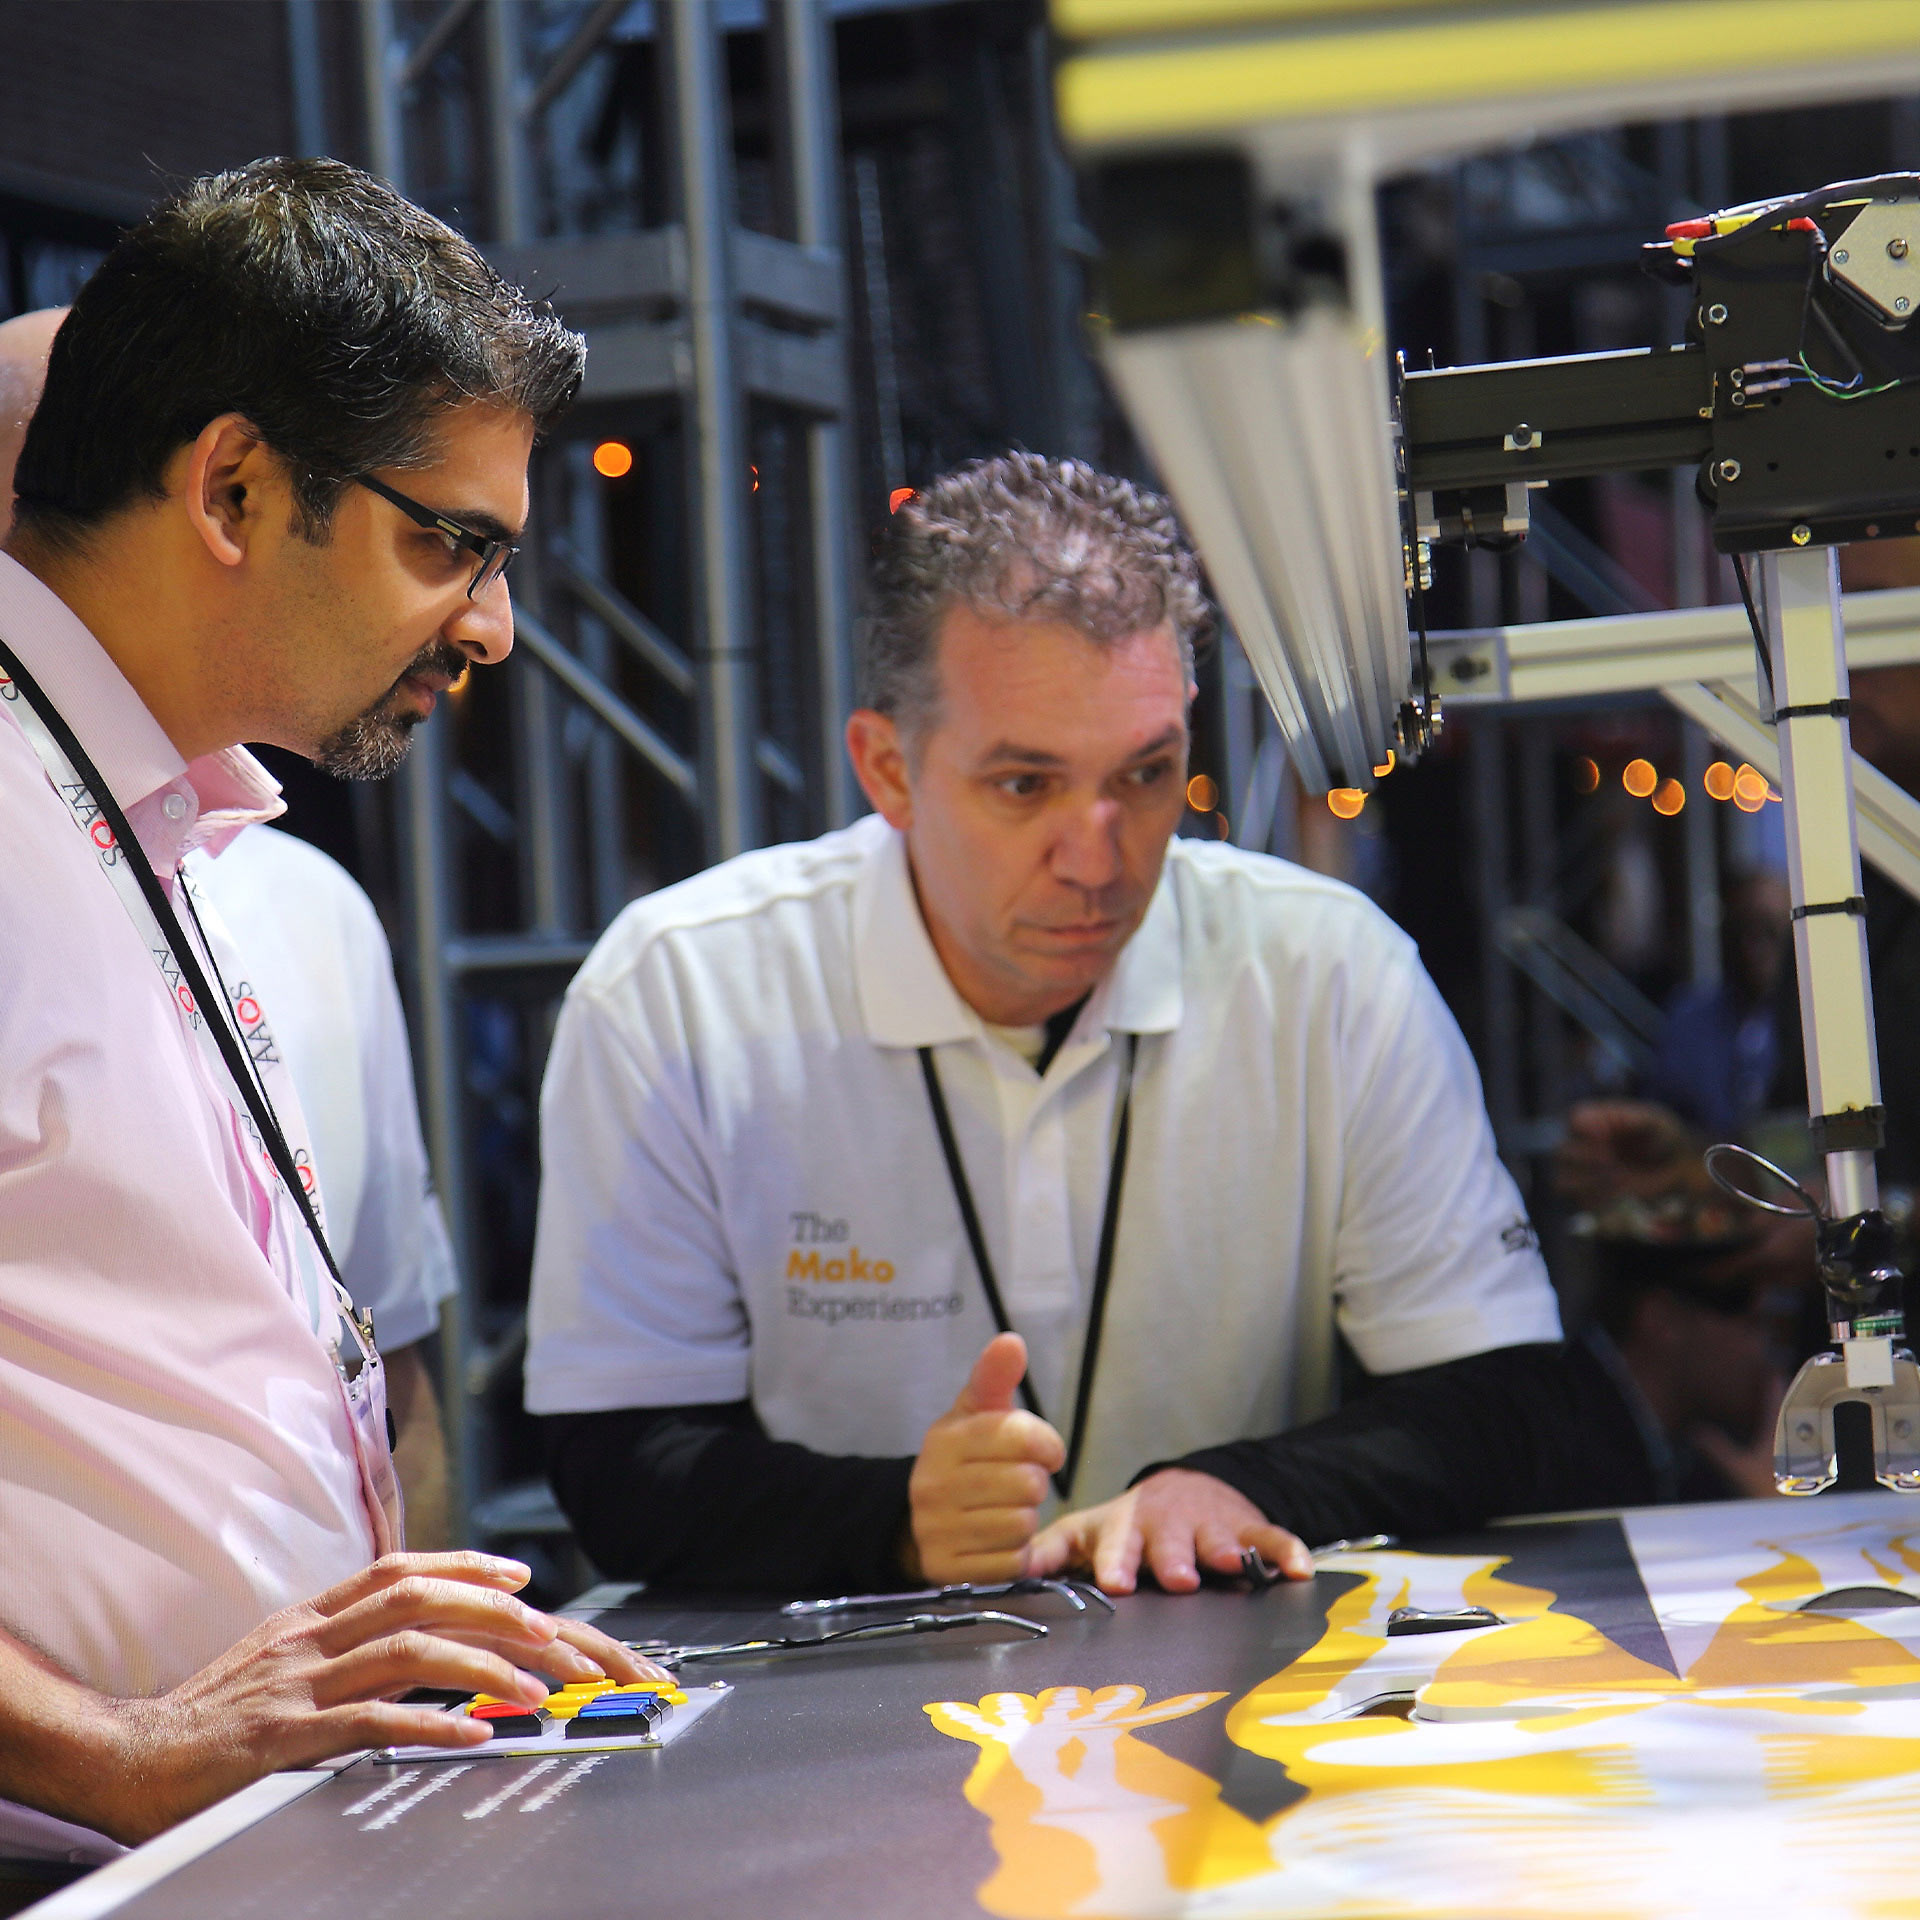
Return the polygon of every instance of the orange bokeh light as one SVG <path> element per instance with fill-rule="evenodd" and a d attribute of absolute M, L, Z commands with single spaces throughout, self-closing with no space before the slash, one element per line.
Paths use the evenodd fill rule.
<path fill-rule="evenodd" d="M 1681 812 L 1687 802 L 1684 786 L 1676 779 L 1669 777 L 1661 782 L 1651 798 L 1651 803 L 1656 812 L 1670 817 Z"/>
<path fill-rule="evenodd" d="M 1372 767 L 1372 771 L 1376 778 L 1385 778 L 1393 772 L 1397 762 L 1396 751 L 1389 747 L 1385 763 Z"/>
<path fill-rule="evenodd" d="M 1576 789 L 1583 793 L 1595 793 L 1600 783 L 1600 771 L 1596 761 L 1584 756 L 1575 762 L 1574 775 Z"/>
<path fill-rule="evenodd" d="M 1196 812 L 1211 812 L 1218 806 L 1219 792 L 1216 782 L 1206 774 L 1196 774 L 1189 780 L 1186 790 L 1187 805 Z"/>
<path fill-rule="evenodd" d="M 1627 793 L 1636 798 L 1647 798 L 1653 794 L 1659 783 L 1657 771 L 1651 763 L 1643 758 L 1636 758 L 1628 763 L 1622 772 L 1622 784 Z"/>
<path fill-rule="evenodd" d="M 634 456 L 631 446 L 616 440 L 608 440 L 600 443 L 593 450 L 592 461 L 596 471 L 604 477 L 611 479 L 623 478 L 633 470 Z"/>
<path fill-rule="evenodd" d="M 1703 777 L 1703 786 L 1709 797 L 1717 801 L 1724 802 L 1732 798 L 1735 790 L 1735 770 L 1725 761 L 1715 761 L 1706 768 Z"/>
<path fill-rule="evenodd" d="M 1345 820 L 1353 819 L 1361 813 L 1367 798 L 1365 791 L 1358 789 L 1331 789 L 1327 795 L 1327 805 L 1336 817 Z"/>
<path fill-rule="evenodd" d="M 889 514 L 897 513 L 901 506 L 914 497 L 917 490 L 911 487 L 901 487 L 892 490 L 889 495 Z"/>
<path fill-rule="evenodd" d="M 1769 797 L 1770 789 L 1765 777 L 1749 764 L 1742 763 L 1733 776 L 1733 797 L 1735 805 L 1743 812 L 1758 812 Z"/>

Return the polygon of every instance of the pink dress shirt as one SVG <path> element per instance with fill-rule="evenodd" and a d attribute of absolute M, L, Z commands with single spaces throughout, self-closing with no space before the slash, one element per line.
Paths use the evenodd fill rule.
<path fill-rule="evenodd" d="M 321 1335 L 332 1330 L 332 1301 L 307 1299 L 265 1251 L 266 1198 L 232 1111 L 119 900 L 0 698 L 0 996 L 0 1567 L 0 1625 L 91 1686 L 118 1697 L 164 1692 L 283 1608 L 368 1564 L 373 1540 L 343 1403 Z M 282 812 L 274 781 L 239 748 L 185 763 L 103 649 L 59 598 L 0 553 L 0 633 L 79 736 L 164 881 L 194 848 L 217 854 L 244 825 Z"/>

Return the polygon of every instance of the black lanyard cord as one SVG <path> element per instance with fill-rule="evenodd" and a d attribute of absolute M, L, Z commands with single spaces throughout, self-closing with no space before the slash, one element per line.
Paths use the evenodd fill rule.
<path fill-rule="evenodd" d="M 15 682 L 89 789 L 90 797 L 108 822 L 146 900 L 172 950 L 172 956 L 210 1028 L 227 1069 L 244 1100 L 277 1174 L 296 1204 L 330 1277 L 344 1289 L 344 1281 L 300 1176 L 290 1148 L 243 1045 L 226 1016 L 225 1000 L 214 992 L 176 914 L 126 816 L 65 719 L 6 644 L 0 640 L 0 669 Z"/>
<path fill-rule="evenodd" d="M 1117 1241 L 1117 1230 L 1128 1155 L 1132 1094 L 1139 1035 L 1129 1034 L 1106 1194 L 1065 1465 L 1052 1479 L 1062 1501 L 1070 1501 L 1084 1445 Z M 941 1148 L 981 1285 L 997 1329 L 1002 1333 L 1014 1331 L 997 1283 L 931 1048 L 921 1047 L 918 1054 Z M 1029 1377 L 1023 1376 L 1018 1390 L 1026 1407 L 1043 1421 L 1046 1417 Z"/>

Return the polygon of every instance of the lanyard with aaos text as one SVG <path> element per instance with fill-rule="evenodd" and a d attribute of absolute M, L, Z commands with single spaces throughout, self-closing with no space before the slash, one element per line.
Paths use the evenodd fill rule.
<path fill-rule="evenodd" d="M 1109 1174 L 1066 1458 L 1063 1469 L 1051 1477 L 1062 1501 L 1070 1501 L 1085 1439 L 1117 1239 L 1117 1227 L 1127 1162 L 1131 1101 L 1139 1035 L 1128 1034 Z M 1015 1332 L 1000 1292 L 930 1047 L 921 1047 L 918 1055 L 949 1177 L 989 1309 L 999 1332 Z M 1023 1376 L 1019 1389 L 1026 1407 L 1042 1420 L 1046 1417 L 1029 1377 Z"/>
<path fill-rule="evenodd" d="M 5 642 L 0 642 L 1 692 L 17 703 L 26 736 L 79 825 L 89 832 L 106 875 L 149 948 L 204 1047 L 211 1041 L 215 1064 L 234 1091 L 279 1182 L 295 1205 L 331 1282 L 334 1297 L 360 1351 L 350 1360 L 336 1352 L 336 1363 L 349 1381 L 377 1357 L 369 1319 L 355 1308 L 288 1140 L 245 1047 L 224 1013 L 226 995 L 210 986 L 197 954 L 126 817 L 66 721 Z M 152 925 L 142 926 L 141 907 Z"/>

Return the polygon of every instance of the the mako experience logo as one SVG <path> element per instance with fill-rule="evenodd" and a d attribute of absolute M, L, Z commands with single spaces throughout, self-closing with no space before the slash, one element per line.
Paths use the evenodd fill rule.
<path fill-rule="evenodd" d="M 892 1283 L 896 1270 L 889 1260 L 868 1258 L 852 1240 L 849 1221 L 802 1210 L 790 1214 L 794 1243 L 789 1252 L 785 1273 L 788 1281 Z"/>
<path fill-rule="evenodd" d="M 849 1221 L 803 1209 L 790 1214 L 792 1237 L 784 1273 L 788 1315 L 838 1325 L 843 1323 L 945 1319 L 962 1312 L 965 1301 L 959 1292 L 913 1297 L 871 1292 L 814 1291 L 857 1283 L 884 1289 L 893 1283 L 897 1273 L 892 1261 L 864 1254 L 853 1238 Z"/>

